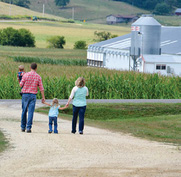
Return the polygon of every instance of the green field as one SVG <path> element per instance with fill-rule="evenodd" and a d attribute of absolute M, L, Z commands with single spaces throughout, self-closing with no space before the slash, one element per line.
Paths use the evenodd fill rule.
<path fill-rule="evenodd" d="M 151 104 L 146 103 L 144 104 L 88 104 L 85 115 L 85 121 L 86 125 L 90 125 L 96 127 L 107 129 L 117 132 L 122 132 L 130 134 L 138 137 L 145 138 L 151 140 L 163 142 L 176 144 L 177 145 L 181 145 L 181 104 Z M 72 117 L 72 109 L 70 105 L 69 108 L 60 112 L 60 117 L 70 121 Z M 39 108 L 35 111 L 44 113 L 48 115 L 48 106 L 43 108 Z"/>
<path fill-rule="evenodd" d="M 38 64 L 38 72 L 42 77 L 45 90 L 45 97 L 51 99 L 55 97 L 62 99 L 68 98 L 72 87 L 74 86 L 74 82 L 79 76 L 83 76 L 86 80 L 86 84 L 89 89 L 89 98 L 92 99 L 177 99 L 181 98 L 181 77 L 172 77 L 160 76 L 157 74 L 146 74 L 134 72 L 124 71 L 110 70 L 102 68 L 98 68 L 79 65 L 72 66 L 72 65 L 66 66 L 68 65 L 44 64 Z M 30 64 L 33 60 L 32 59 L 37 57 L 39 60 L 43 60 L 45 64 L 52 60 L 59 60 L 63 59 L 64 61 L 79 60 L 86 61 L 86 50 L 72 50 L 68 49 L 64 50 L 54 49 L 48 49 L 26 48 L 4 47 L 1 46 L 0 49 L 1 54 L 0 57 L 0 99 L 15 99 L 20 98 L 19 92 L 20 90 L 19 85 L 16 78 L 18 67 L 21 63 L 25 65 L 25 71 L 29 71 Z M 31 61 L 30 63 L 24 62 L 17 62 L 14 60 L 14 56 L 27 59 L 30 57 Z M 38 98 L 41 98 L 40 93 L 37 94 Z"/>
<path fill-rule="evenodd" d="M 58 22 L 7 22 L 4 23 L 2 21 L 0 24 L 0 29 L 10 27 L 12 27 L 16 29 L 25 28 L 31 31 L 35 37 L 36 43 L 36 47 L 41 48 L 45 48 L 48 46 L 47 39 L 52 36 L 64 36 L 66 41 L 65 49 L 73 49 L 75 42 L 81 40 L 86 41 L 87 45 L 95 43 L 94 38 L 95 38 L 94 33 L 96 31 L 108 31 L 112 33 L 110 34 L 114 34 L 119 36 L 127 34 L 130 32 L 130 28 L 126 27 L 123 27 L 115 26 L 114 27 L 107 25 L 90 24 L 86 23 L 76 23 L 74 24 Z"/>

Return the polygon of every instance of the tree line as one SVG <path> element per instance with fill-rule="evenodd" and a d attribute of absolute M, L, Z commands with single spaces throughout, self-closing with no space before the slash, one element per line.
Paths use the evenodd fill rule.
<path fill-rule="evenodd" d="M 16 5 L 19 6 L 27 8 L 29 8 L 30 2 L 29 0 L 0 0 L 2 2 L 3 2 Z"/>
<path fill-rule="evenodd" d="M 29 8 L 30 2 L 29 0 L 0 0 L 2 2 L 3 2 L 16 5 L 19 6 L 27 8 Z M 64 7 L 71 1 L 69 0 L 54 0 L 54 2 L 56 6 L 60 6 Z"/>
<path fill-rule="evenodd" d="M 118 1 L 128 3 L 139 8 L 145 9 L 150 11 L 154 13 L 154 14 L 161 15 L 167 15 L 172 13 L 175 8 L 181 8 L 181 0 L 111 0 L 114 1 Z M 30 2 L 30 0 L 0 0 L 2 2 L 8 3 L 23 7 L 28 8 L 29 8 Z M 70 1 L 70 0 L 54 0 L 54 2 L 56 6 L 64 7 L 71 2 Z"/>
<path fill-rule="evenodd" d="M 156 14 L 160 15 L 164 15 L 167 14 L 172 13 L 174 9 L 178 7 L 178 8 L 180 7 L 181 9 L 181 0 L 112 0 L 115 1 L 119 1 L 131 4 L 131 5 L 144 9 L 149 10 Z"/>

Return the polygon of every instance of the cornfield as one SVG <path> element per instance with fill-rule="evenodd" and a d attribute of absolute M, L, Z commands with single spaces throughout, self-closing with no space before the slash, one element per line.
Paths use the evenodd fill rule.
<path fill-rule="evenodd" d="M 181 99 L 181 77 L 170 77 L 160 76 L 157 74 L 144 74 L 132 72 L 120 72 L 120 74 L 107 75 L 105 74 L 93 74 L 89 72 L 85 74 L 86 84 L 89 90 L 89 94 L 88 98 L 93 99 Z M 68 78 L 66 76 L 56 77 L 49 77 L 43 76 L 42 78 L 45 91 L 45 95 L 46 99 L 51 99 L 55 97 L 62 99 L 66 99 L 69 97 L 71 90 L 74 86 L 75 81 L 79 75 L 75 75 L 74 77 Z M 19 95 L 20 89 L 17 79 L 16 74 L 10 73 L 5 76 L 0 76 L 0 99 L 18 99 L 22 97 Z M 39 100 L 41 96 L 40 92 L 36 95 Z"/>
<path fill-rule="evenodd" d="M 10 57 L 16 62 L 31 63 L 33 62 L 43 64 L 61 65 L 76 66 L 83 66 L 87 65 L 87 61 L 86 60 L 76 59 L 53 59 L 47 58 L 31 57 L 15 56 L 14 57 Z"/>

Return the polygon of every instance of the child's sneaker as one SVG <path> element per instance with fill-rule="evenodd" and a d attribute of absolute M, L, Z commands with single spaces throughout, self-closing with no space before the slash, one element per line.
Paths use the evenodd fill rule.
<path fill-rule="evenodd" d="M 52 131 L 50 130 L 48 130 L 48 133 L 52 133 Z"/>
<path fill-rule="evenodd" d="M 53 132 L 56 134 L 58 134 L 58 130 L 57 130 Z"/>

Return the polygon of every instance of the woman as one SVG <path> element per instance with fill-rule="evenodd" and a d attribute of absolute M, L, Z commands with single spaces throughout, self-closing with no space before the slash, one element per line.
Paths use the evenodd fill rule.
<path fill-rule="evenodd" d="M 72 89 L 71 94 L 66 105 L 67 107 L 72 99 L 73 99 L 73 111 L 72 128 L 72 133 L 76 134 L 76 128 L 78 113 L 79 115 L 79 134 L 83 134 L 84 124 L 84 117 L 86 109 L 86 96 L 88 96 L 88 89 L 85 85 L 85 79 L 83 77 L 79 77 L 75 82 L 75 87 Z"/>

